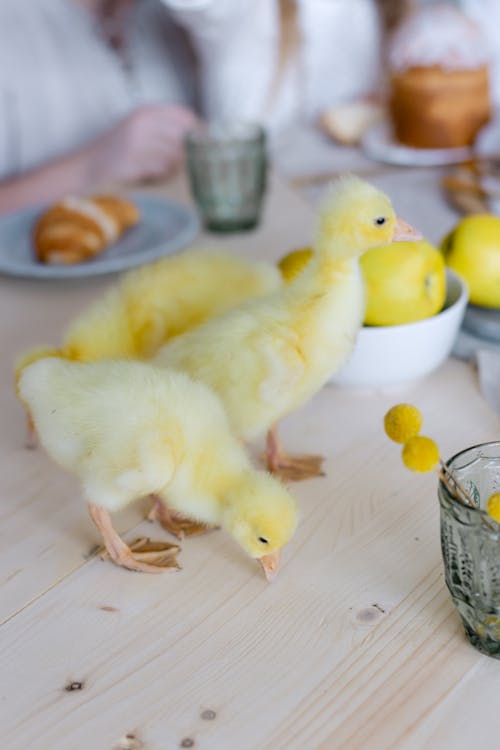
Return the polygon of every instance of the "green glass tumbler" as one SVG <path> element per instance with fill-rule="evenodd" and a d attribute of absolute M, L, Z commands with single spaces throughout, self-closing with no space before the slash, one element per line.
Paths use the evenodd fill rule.
<path fill-rule="evenodd" d="M 447 466 L 473 499 L 478 502 L 478 509 L 465 506 L 452 496 L 443 482 L 439 482 L 438 493 L 440 505 L 441 543 L 446 583 L 462 621 L 469 641 L 481 652 L 500 659 L 500 526 L 484 512 L 490 495 L 500 491 L 500 441 L 471 447 L 457 454 L 447 462 Z"/>
<path fill-rule="evenodd" d="M 187 133 L 185 144 L 187 167 L 192 193 L 206 228 L 218 232 L 231 232 L 251 229 L 258 225 L 266 186 L 267 161 L 265 132 L 260 125 L 249 123 L 233 123 L 207 126 Z"/>

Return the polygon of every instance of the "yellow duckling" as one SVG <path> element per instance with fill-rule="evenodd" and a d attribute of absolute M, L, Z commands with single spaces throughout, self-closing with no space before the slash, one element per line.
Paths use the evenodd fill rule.
<path fill-rule="evenodd" d="M 276 423 L 308 400 L 348 358 L 363 320 L 364 306 L 363 286 L 358 267 L 358 257 L 368 249 L 397 239 L 406 240 L 417 238 L 415 231 L 396 217 L 389 198 L 371 185 L 355 177 L 346 177 L 336 183 L 321 207 L 314 245 L 314 255 L 300 274 L 286 286 L 258 299 L 254 299 L 178 337 L 160 349 L 154 360 L 159 365 L 177 368 L 212 387 L 225 404 L 234 431 L 245 441 L 253 440 L 267 431 L 267 457 L 269 470 L 293 480 L 320 474 L 322 458 L 315 456 L 288 456 L 281 447 L 276 433 Z"/>
<path fill-rule="evenodd" d="M 204 385 L 193 381 L 185 374 L 162 370 L 141 362 L 105 361 L 83 364 L 47 357 L 27 366 L 20 375 L 19 396 L 32 415 L 40 441 L 55 461 L 78 476 L 93 520 L 101 533 L 108 554 L 115 563 L 132 570 L 158 572 L 165 567 L 172 567 L 172 545 L 162 544 L 127 546 L 113 528 L 110 513 L 122 509 L 136 499 L 148 494 L 155 495 L 160 518 L 168 528 L 178 514 L 208 525 L 222 525 L 250 556 L 260 560 L 269 579 L 277 573 L 280 549 L 292 538 L 297 520 L 295 503 L 285 487 L 270 474 L 253 469 L 239 440 L 232 435 L 224 409 L 214 394 Z"/>
<path fill-rule="evenodd" d="M 99 299 L 83 312 L 69 325 L 60 348 L 38 347 L 22 356 L 16 366 L 16 382 L 25 366 L 43 357 L 56 356 L 75 361 L 87 362 L 107 358 L 148 358 L 167 340 L 234 306 L 247 299 L 264 294 L 281 286 L 282 281 L 278 270 L 270 264 L 242 259 L 227 251 L 207 248 L 190 250 L 178 255 L 170 256 L 127 273 Z M 28 445 L 33 446 L 36 441 L 30 421 Z"/>
<path fill-rule="evenodd" d="M 248 299 L 264 294 L 281 286 L 280 275 L 271 264 L 240 258 L 227 251 L 207 249 L 190 250 L 133 270 L 124 275 L 119 284 L 73 323 L 65 337 L 63 349 L 68 352 L 70 358 L 86 361 L 98 359 L 104 356 L 148 358 L 152 356 L 163 343 L 180 334 Z"/>
<path fill-rule="evenodd" d="M 225 311 L 247 299 L 268 293 L 281 286 L 282 281 L 278 270 L 268 263 L 243 259 L 224 250 L 195 248 L 180 254 L 166 257 L 156 262 L 128 272 L 110 289 L 72 322 L 65 333 L 62 345 L 58 348 L 38 348 L 26 354 L 19 364 L 18 374 L 25 364 L 47 355 L 79 361 L 93 361 L 103 358 L 148 358 L 167 340 L 196 326 L 213 316 Z"/>

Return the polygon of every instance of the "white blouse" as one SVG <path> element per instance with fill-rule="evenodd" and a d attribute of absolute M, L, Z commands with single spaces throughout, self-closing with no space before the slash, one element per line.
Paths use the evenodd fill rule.
<path fill-rule="evenodd" d="M 201 63 L 202 89 L 205 114 L 209 117 L 260 117 L 274 131 L 299 119 L 310 120 L 335 103 L 372 92 L 380 83 L 381 67 L 381 30 L 375 0 L 297 0 L 300 45 L 286 65 L 276 91 L 271 90 L 274 84 L 280 38 L 278 0 L 162 0 L 174 13 L 175 17 L 189 32 Z"/>
<path fill-rule="evenodd" d="M 104 41 L 90 15 L 74 0 L 0 0 L 0 179 L 22 172 L 80 147 L 108 129 L 139 104 L 157 102 L 197 105 L 208 119 L 260 119 L 273 131 L 300 118 L 314 118 L 320 111 L 338 101 L 368 92 L 378 81 L 380 37 L 374 0 L 297 0 L 302 43 L 289 62 L 277 91 L 272 91 L 279 50 L 279 17 L 277 0 L 138 0 L 133 8 L 126 65 Z M 187 33 L 195 52 L 194 58 L 185 38 Z"/>
<path fill-rule="evenodd" d="M 136 5 L 129 50 L 130 68 L 126 69 L 119 57 L 105 44 L 89 14 L 71 0 L 0 0 L 0 176 L 5 177 L 25 170 L 81 146 L 112 126 L 133 108 L 141 103 L 163 101 L 193 103 L 193 71 L 186 49 L 162 8 L 153 0 L 144 0 Z"/>
<path fill-rule="evenodd" d="M 90 15 L 74 0 L 0 0 L 0 180 L 77 149 L 114 125 L 134 108 L 147 102 L 180 103 L 199 108 L 208 119 L 258 119 L 266 124 L 271 134 L 294 122 L 314 120 L 320 112 L 336 103 L 368 93 L 379 85 L 381 36 L 375 0 L 296 0 L 301 43 L 283 71 L 278 87 L 274 90 L 280 38 L 278 0 L 137 0 L 133 7 L 126 64 L 105 42 Z M 500 0 L 462 0 L 465 10 L 475 17 L 491 38 L 495 59 L 494 90 L 500 100 L 500 49 L 495 37 L 500 19 Z"/>

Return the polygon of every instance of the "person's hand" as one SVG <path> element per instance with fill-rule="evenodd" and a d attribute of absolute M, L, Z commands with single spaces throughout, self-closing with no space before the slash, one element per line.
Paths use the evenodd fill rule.
<path fill-rule="evenodd" d="M 99 139 L 92 150 L 91 167 L 97 181 L 129 181 L 166 176 L 174 172 L 182 162 L 183 154 L 183 139 L 187 131 L 197 126 L 199 120 L 193 112 L 181 106 L 156 104 L 143 106 L 135 110 L 110 131 Z"/>
<path fill-rule="evenodd" d="M 0 214 L 21 209 L 28 206 L 58 200 L 65 195 L 87 193 L 104 183 L 125 182 L 149 178 L 156 178 L 170 174 L 180 165 L 183 155 L 183 139 L 187 131 L 198 126 L 200 121 L 192 111 L 180 106 L 151 105 L 141 107 L 122 120 L 109 132 L 77 151 L 66 155 L 29 172 L 0 183 Z"/>

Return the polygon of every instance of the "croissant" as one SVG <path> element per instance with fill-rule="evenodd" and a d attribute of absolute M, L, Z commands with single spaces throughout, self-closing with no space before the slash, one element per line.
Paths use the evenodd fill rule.
<path fill-rule="evenodd" d="M 38 218 L 33 231 L 33 242 L 36 255 L 39 261 L 49 264 L 72 264 L 86 261 L 94 257 L 116 241 L 127 230 L 139 222 L 140 216 L 138 209 L 132 201 L 113 195 L 97 195 L 85 198 L 70 196 L 53 205 Z"/>

